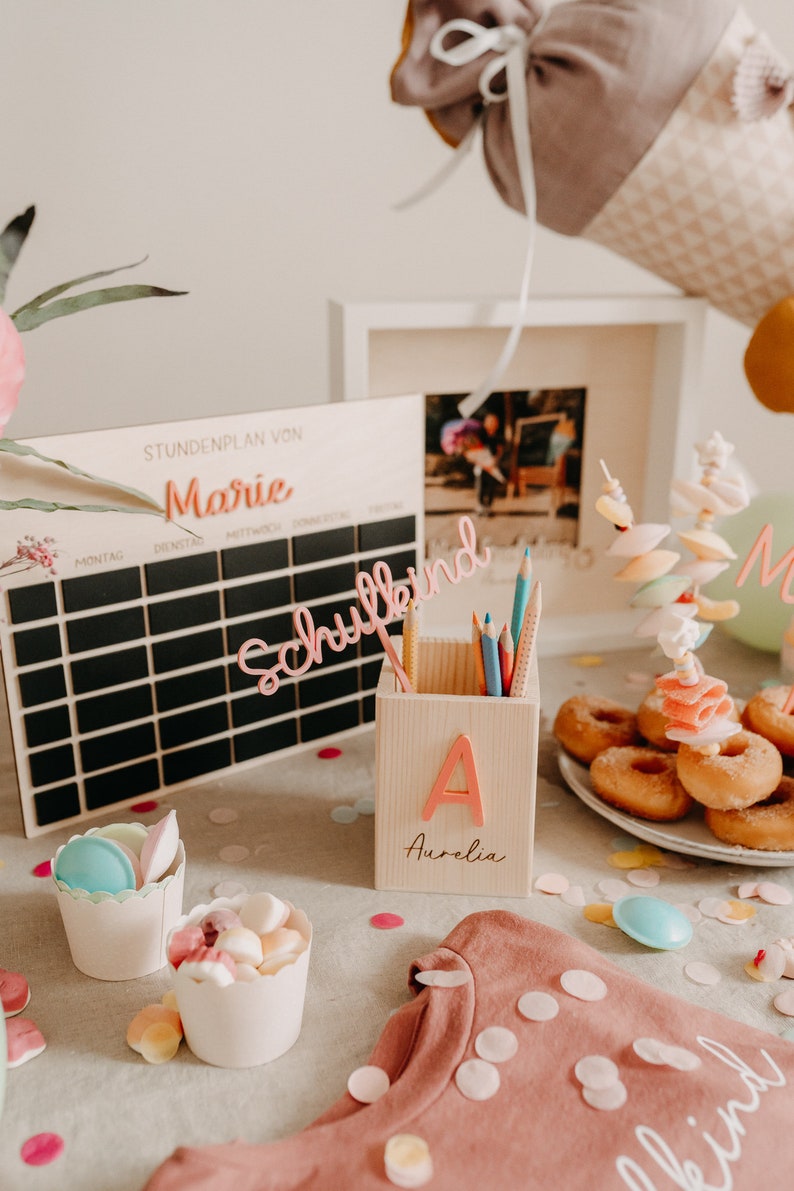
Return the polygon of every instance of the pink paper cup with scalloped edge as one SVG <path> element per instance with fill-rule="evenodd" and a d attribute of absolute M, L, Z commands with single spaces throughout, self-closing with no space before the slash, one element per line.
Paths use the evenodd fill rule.
<path fill-rule="evenodd" d="M 175 996 L 187 1044 L 196 1057 L 211 1065 L 227 1068 L 244 1068 L 267 1064 L 285 1053 L 296 1043 L 301 1030 L 313 929 L 305 913 L 285 901 L 290 913 L 284 925 L 300 932 L 306 942 L 306 948 L 296 959 L 273 974 L 264 975 L 250 982 L 239 981 L 220 987 L 208 981 L 198 982 L 171 965 Z M 217 909 L 228 908 L 238 912 L 249 894 L 243 894 L 230 898 L 219 898 L 206 905 L 197 906 L 177 924 L 176 928 L 199 924 L 206 914 Z"/>
<path fill-rule="evenodd" d="M 167 938 L 182 913 L 185 866 L 185 848 L 180 840 L 175 858 L 168 870 L 158 881 L 144 885 L 138 890 L 125 890 L 116 894 L 100 892 L 92 893 L 69 887 L 54 876 L 57 856 L 53 859 L 53 883 L 73 963 L 84 974 L 99 980 L 120 981 L 135 979 L 158 971 L 167 964 Z M 85 836 L 110 834 L 114 825 L 100 829 L 90 829 Z M 147 828 L 141 824 L 123 824 L 124 828 L 140 828 L 145 835 Z"/>

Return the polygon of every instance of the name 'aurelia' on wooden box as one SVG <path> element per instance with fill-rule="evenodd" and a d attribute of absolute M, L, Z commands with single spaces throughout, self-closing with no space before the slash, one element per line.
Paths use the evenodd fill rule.
<path fill-rule="evenodd" d="M 531 893 L 540 701 L 537 665 L 533 662 L 525 697 L 492 697 L 479 695 L 472 646 L 466 641 L 427 639 L 421 642 L 418 694 L 403 692 L 388 658 L 384 663 L 376 692 L 376 760 L 375 883 L 376 889 L 523 897 Z"/>

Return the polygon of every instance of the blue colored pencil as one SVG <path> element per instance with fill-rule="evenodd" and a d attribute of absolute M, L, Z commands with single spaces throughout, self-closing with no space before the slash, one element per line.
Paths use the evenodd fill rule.
<path fill-rule="evenodd" d="M 510 630 L 513 643 L 517 646 L 523 624 L 525 612 L 532 586 L 532 566 L 530 548 L 526 547 L 516 578 Z"/>
<path fill-rule="evenodd" d="M 483 622 L 483 628 L 481 640 L 486 683 L 486 690 L 488 696 L 502 696 L 502 684 L 500 668 L 496 627 L 489 612 L 487 613 Z"/>

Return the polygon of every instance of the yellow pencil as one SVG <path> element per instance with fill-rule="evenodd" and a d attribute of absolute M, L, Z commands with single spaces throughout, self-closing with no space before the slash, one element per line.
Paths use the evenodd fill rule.
<path fill-rule="evenodd" d="M 418 614 L 413 600 L 409 600 L 403 624 L 403 640 L 402 644 L 403 658 L 403 665 L 414 693 L 418 691 L 419 655 L 419 631 Z"/>
<path fill-rule="evenodd" d="M 527 604 L 515 656 L 513 675 L 510 692 L 510 697 L 526 697 L 528 691 L 530 671 L 535 648 L 537 633 L 542 609 L 541 584 L 539 580 L 534 585 Z"/>

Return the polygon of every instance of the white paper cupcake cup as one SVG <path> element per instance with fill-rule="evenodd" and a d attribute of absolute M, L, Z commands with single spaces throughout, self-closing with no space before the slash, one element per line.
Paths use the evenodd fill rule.
<path fill-rule="evenodd" d="M 126 890 L 114 895 L 101 892 L 88 894 L 85 890 L 71 889 L 53 876 L 57 899 L 73 963 L 82 972 L 92 978 L 109 981 L 120 981 L 138 978 L 160 970 L 167 962 L 167 938 L 182 913 L 185 866 L 185 848 L 180 840 L 175 860 L 159 881 L 145 885 L 139 890 Z M 90 829 L 85 835 L 97 834 L 98 829 Z"/>
<path fill-rule="evenodd" d="M 301 1030 L 313 930 L 305 913 L 286 902 L 290 912 L 285 926 L 299 931 L 308 945 L 296 960 L 270 975 L 264 975 L 250 982 L 239 981 L 221 988 L 209 981 L 198 982 L 171 965 L 176 1000 L 187 1044 L 195 1056 L 207 1063 L 223 1068 L 245 1068 L 269 1063 L 287 1052 L 297 1040 Z M 242 894 L 232 898 L 219 898 L 206 905 L 197 906 L 177 923 L 175 929 L 198 924 L 211 911 L 226 908 L 239 912 L 249 894 Z"/>

